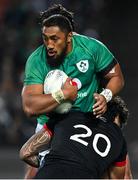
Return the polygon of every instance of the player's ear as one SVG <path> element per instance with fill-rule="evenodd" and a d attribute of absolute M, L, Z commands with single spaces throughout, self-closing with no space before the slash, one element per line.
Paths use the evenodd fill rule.
<path fill-rule="evenodd" d="M 70 32 L 68 33 L 67 42 L 70 43 L 71 42 L 72 36 L 72 32 Z"/>

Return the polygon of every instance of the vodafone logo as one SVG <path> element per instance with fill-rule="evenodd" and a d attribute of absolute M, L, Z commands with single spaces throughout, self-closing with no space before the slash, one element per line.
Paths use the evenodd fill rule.
<path fill-rule="evenodd" d="M 81 81 L 77 78 L 72 79 L 72 81 L 74 84 L 75 82 L 78 88 L 78 90 L 81 89 L 82 85 Z"/>

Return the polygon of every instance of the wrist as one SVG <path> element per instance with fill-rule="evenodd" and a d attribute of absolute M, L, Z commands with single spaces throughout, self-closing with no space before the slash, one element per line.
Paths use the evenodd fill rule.
<path fill-rule="evenodd" d="M 106 102 L 108 102 L 112 99 L 113 95 L 112 91 L 109 89 L 104 89 L 100 94 L 104 96 L 106 100 Z"/>
<path fill-rule="evenodd" d="M 65 100 L 65 97 L 63 91 L 61 89 L 57 91 L 52 93 L 53 94 L 51 94 L 54 99 L 60 104 Z"/>

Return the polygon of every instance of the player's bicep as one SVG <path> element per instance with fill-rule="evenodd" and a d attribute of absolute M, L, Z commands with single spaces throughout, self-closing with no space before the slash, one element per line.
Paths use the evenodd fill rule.
<path fill-rule="evenodd" d="M 125 175 L 124 179 L 133 179 L 132 175 L 130 162 L 128 153 L 127 155 L 126 160 L 126 166 Z"/>
<path fill-rule="evenodd" d="M 114 77 L 118 77 L 122 79 L 122 81 L 123 79 L 124 81 L 123 76 L 119 63 L 117 63 L 112 69 L 111 68 L 107 74 L 105 74 L 105 78 L 108 79 L 110 79 Z"/>

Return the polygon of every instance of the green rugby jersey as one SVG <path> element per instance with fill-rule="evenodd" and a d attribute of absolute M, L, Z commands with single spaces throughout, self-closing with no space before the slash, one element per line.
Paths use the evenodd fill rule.
<path fill-rule="evenodd" d="M 76 81 L 80 88 L 78 91 L 78 96 L 72 107 L 73 110 L 78 110 L 84 112 L 90 112 L 92 111 L 92 107 L 94 103 L 93 93 L 101 91 L 100 90 L 100 86 L 99 79 L 97 76 L 98 73 L 101 73 L 103 76 L 111 70 L 117 62 L 111 52 L 106 48 L 104 44 L 95 39 L 85 36 L 77 34 L 74 34 L 72 40 L 73 47 L 71 52 L 66 56 L 63 63 L 58 68 L 59 69 L 65 72 L 68 76 L 72 78 Z M 26 66 L 25 73 L 25 78 L 24 83 L 25 85 L 36 84 L 43 84 L 46 76 L 48 72 L 52 70 L 57 68 L 51 68 L 47 63 L 46 58 L 46 49 L 44 45 L 42 45 L 35 51 L 34 51 L 28 59 Z"/>

